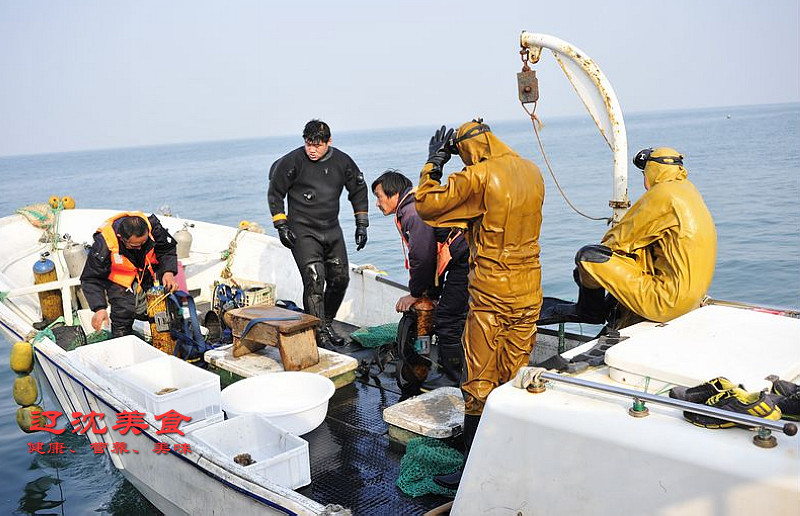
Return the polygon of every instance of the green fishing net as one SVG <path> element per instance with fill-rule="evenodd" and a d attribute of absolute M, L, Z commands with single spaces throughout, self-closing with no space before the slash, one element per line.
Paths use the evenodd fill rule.
<path fill-rule="evenodd" d="M 397 333 L 398 323 L 390 323 L 378 326 L 361 328 L 357 330 L 350 335 L 353 340 L 359 343 L 362 347 L 369 348 L 376 348 L 385 344 L 389 344 L 395 341 Z"/>
<path fill-rule="evenodd" d="M 434 476 L 447 474 L 457 471 L 462 465 L 464 459 L 461 453 L 439 440 L 427 437 L 411 438 L 406 447 L 406 452 L 401 460 L 398 478 L 396 484 L 405 494 L 414 497 L 432 494 L 451 496 L 455 496 L 456 491 L 444 488 L 436 484 L 433 480 Z"/>
<path fill-rule="evenodd" d="M 92 332 L 86 336 L 86 343 L 91 344 L 108 340 L 113 336 L 109 330 L 101 329 L 102 330 Z"/>

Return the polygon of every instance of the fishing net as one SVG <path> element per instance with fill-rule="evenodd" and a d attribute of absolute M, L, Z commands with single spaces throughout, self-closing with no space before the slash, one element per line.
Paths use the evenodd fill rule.
<path fill-rule="evenodd" d="M 105 329 L 100 329 L 102 330 L 95 331 L 91 333 L 86 336 L 86 344 L 93 344 L 99 342 L 111 339 L 112 335 L 110 331 Z"/>
<path fill-rule="evenodd" d="M 50 229 L 53 225 L 55 217 L 55 213 L 47 203 L 30 205 L 19 209 L 16 212 L 24 217 L 34 226 L 41 229 Z"/>
<path fill-rule="evenodd" d="M 390 323 L 378 326 L 361 328 L 355 331 L 350 335 L 351 339 L 359 343 L 362 347 L 369 348 L 376 348 L 386 344 L 390 344 L 395 341 L 398 327 L 398 323 Z"/>
<path fill-rule="evenodd" d="M 55 338 L 55 343 L 65 350 L 70 351 L 87 344 L 87 337 L 81 326 L 54 326 L 51 330 Z"/>
<path fill-rule="evenodd" d="M 462 465 L 464 460 L 462 454 L 439 440 L 427 437 L 411 438 L 406 447 L 406 452 L 401 460 L 398 478 L 396 484 L 406 495 L 416 497 L 431 494 L 450 496 L 455 496 L 456 491 L 439 486 L 433 480 L 434 476 L 452 473 L 458 470 Z"/>

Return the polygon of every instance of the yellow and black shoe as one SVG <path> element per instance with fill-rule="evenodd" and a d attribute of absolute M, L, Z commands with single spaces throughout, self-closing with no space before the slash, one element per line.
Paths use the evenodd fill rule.
<path fill-rule="evenodd" d="M 771 420 L 777 420 L 781 418 L 781 410 L 770 395 L 765 392 L 747 392 L 737 386 L 714 395 L 705 402 L 706 405 L 724 410 L 763 418 Z M 685 411 L 683 416 L 694 425 L 712 429 L 733 427 L 737 424 L 714 417 Z"/>
<path fill-rule="evenodd" d="M 738 387 L 742 388 L 741 384 L 738 386 L 726 378 L 721 376 L 696 386 L 687 388 L 680 386 L 673 387 L 669 392 L 669 397 L 700 404 L 705 404 L 711 397 L 715 396 L 724 391 Z"/>

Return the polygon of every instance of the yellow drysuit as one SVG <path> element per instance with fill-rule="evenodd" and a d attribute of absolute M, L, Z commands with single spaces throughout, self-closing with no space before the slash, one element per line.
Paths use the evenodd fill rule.
<path fill-rule="evenodd" d="M 580 268 L 610 293 L 623 305 L 639 315 L 653 321 L 666 322 L 697 308 L 705 295 L 712 280 L 716 257 L 716 232 L 714 222 L 699 192 L 687 178 L 687 171 L 680 165 L 648 161 L 643 171 L 650 188 L 630 209 L 616 226 L 607 231 L 601 243 L 614 251 L 608 261 L 601 263 L 579 261 Z M 659 148 L 652 152 L 653 157 L 679 155 L 673 148 Z"/>
<path fill-rule="evenodd" d="M 467 376 L 463 386 L 466 415 L 481 415 L 488 394 L 496 387 L 512 379 L 520 367 L 527 365 L 536 338 L 536 325 L 542 301 L 539 237 L 541 224 L 541 210 L 544 197 L 544 183 L 539 169 L 531 162 L 522 158 L 490 132 L 485 132 L 457 143 L 458 152 L 466 167 L 459 172 L 451 174 L 444 186 L 429 176 L 433 166 L 427 163 L 421 172 L 420 183 L 415 196 L 417 214 L 433 226 L 468 226 L 467 237 L 470 247 L 469 310 L 462 339 L 464 345 Z M 459 137 L 479 124 L 470 122 L 457 129 Z"/>

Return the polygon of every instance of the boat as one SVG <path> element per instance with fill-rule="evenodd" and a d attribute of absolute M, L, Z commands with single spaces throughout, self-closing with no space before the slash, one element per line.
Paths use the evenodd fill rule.
<path fill-rule="evenodd" d="M 159 424 L 148 415 L 150 427 L 138 433 L 85 434 L 92 443 L 126 442 L 129 449 L 152 450 L 159 442 L 168 444 L 168 453 L 113 453 L 105 449 L 112 464 L 157 508 L 167 514 L 211 514 L 225 512 L 248 514 L 421 514 L 425 512 L 459 514 L 753 514 L 797 514 L 800 507 L 800 443 L 794 424 L 723 411 L 670 398 L 665 392 L 673 385 L 693 386 L 722 374 L 753 391 L 769 388 L 769 375 L 796 382 L 800 376 L 800 315 L 797 311 L 707 299 L 703 306 L 666 324 L 642 323 L 620 330 L 619 335 L 589 339 L 567 333 L 563 327 L 540 329 L 536 351 L 552 347 L 565 358 L 593 357 L 593 365 L 566 374 L 525 367 L 514 380 L 491 393 L 454 501 L 435 495 L 412 498 L 401 494 L 395 485 L 401 453 L 392 450 L 397 430 L 410 431 L 384 411 L 416 400 L 403 400 L 392 378 L 363 367 L 369 352 L 353 351 L 352 356 L 323 352 L 338 388 L 330 403 L 325 424 L 306 435 L 310 457 L 310 485 L 292 488 L 256 474 L 206 444 L 201 435 L 228 421 L 215 416 L 196 423 L 182 435 L 156 434 Z M 7 293 L 0 305 L 0 329 L 14 341 L 37 335 L 34 324 L 41 320 L 38 291 L 60 289 L 63 313 L 80 315 L 79 280 L 71 276 L 63 258 L 68 233 L 75 242 L 88 242 L 101 221 L 123 210 L 58 210 L 58 239 L 16 214 L 0 218 L 0 291 Z M 159 219 L 172 234 L 192 224 L 193 245 L 183 264 L 187 287 L 199 305 L 213 303 L 213 287 L 228 264 L 234 276 L 274 285 L 278 298 L 301 300 L 302 284 L 290 254 L 276 237 L 200 221 L 164 216 Z M 524 32 L 521 37 L 525 73 L 538 61 L 544 48 L 552 51 L 609 145 L 613 158 L 612 220 L 619 220 L 627 207 L 627 144 L 621 108 L 607 78 L 586 53 L 568 43 L 548 35 Z M 68 351 L 48 336 L 39 333 L 35 343 L 36 374 L 65 414 L 142 410 L 113 375 L 102 375 L 80 358 L 81 348 Z M 336 318 L 338 327 L 346 331 L 398 321 L 393 304 L 405 288 L 373 267 L 352 265 L 348 293 Z M 206 360 L 226 383 L 249 375 L 260 366 L 266 374 L 281 367 L 267 356 L 259 366 L 234 367 L 220 349 L 206 352 Z M 31 266 L 45 250 L 52 252 L 58 278 L 54 283 L 31 286 Z M 707 414 L 739 425 L 722 431 L 691 426 L 683 417 L 684 410 Z M 521 99 L 532 99 L 531 83 L 520 82 Z M 236 251 L 232 264 L 220 257 L 234 242 Z M 446 437 L 453 439 L 460 429 L 455 423 Z M 192 448 L 187 454 L 175 450 L 182 444 Z"/>

